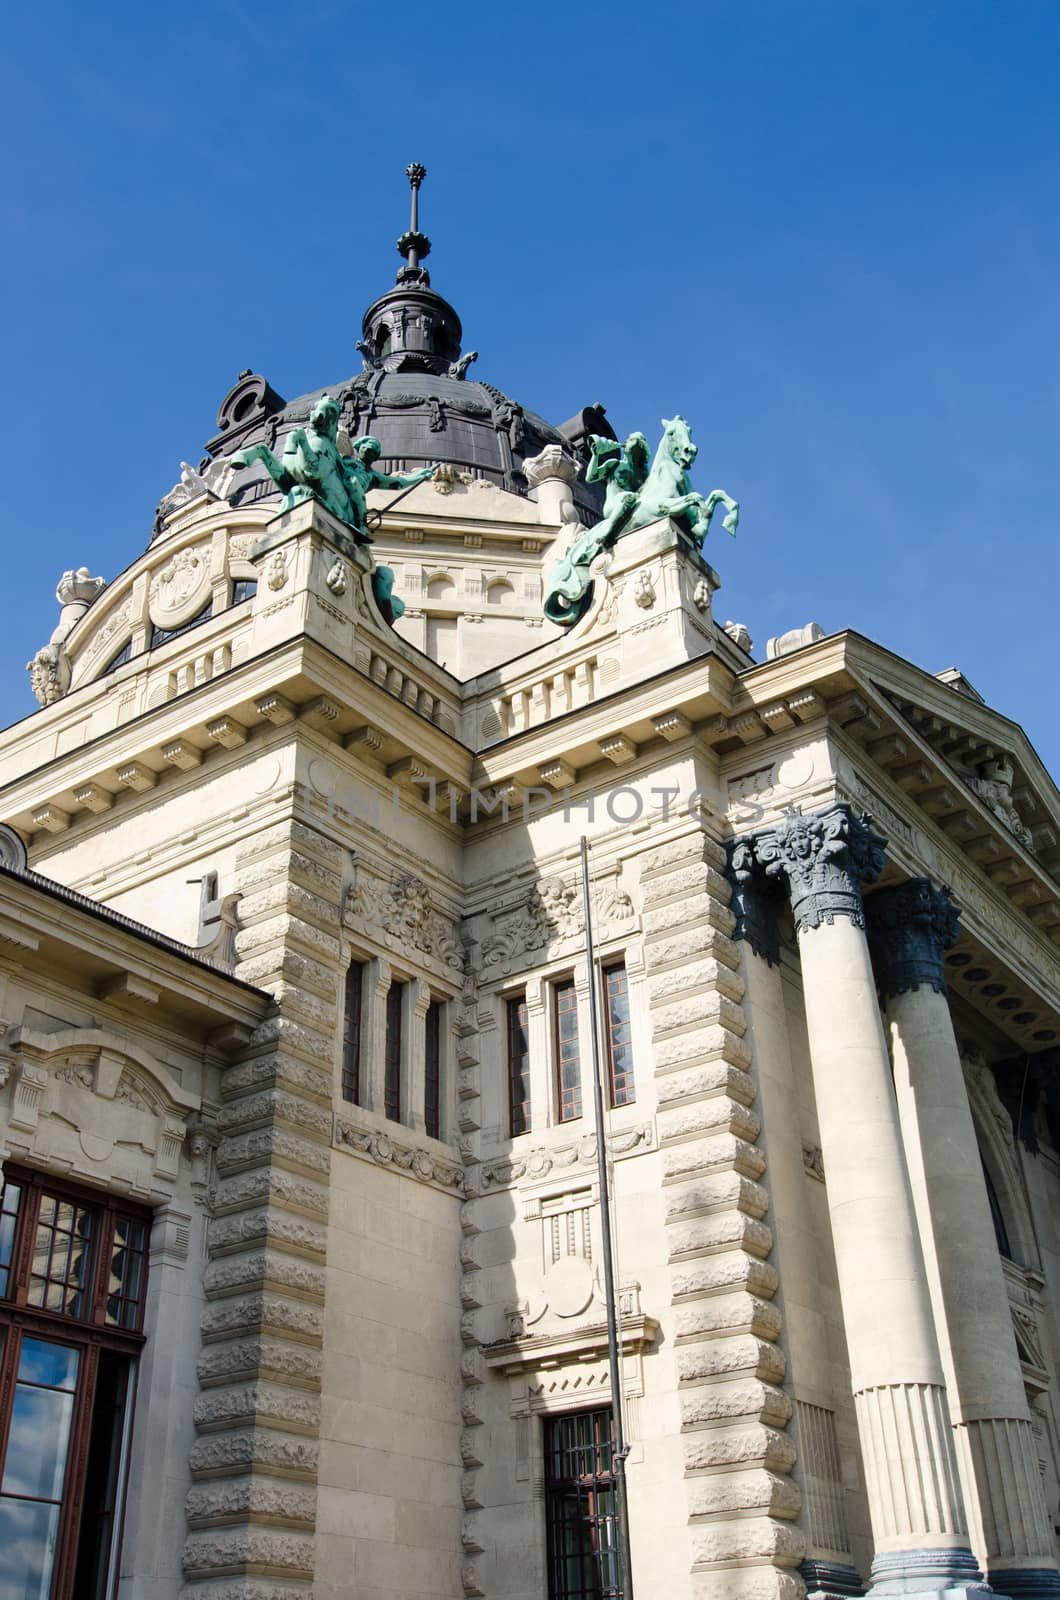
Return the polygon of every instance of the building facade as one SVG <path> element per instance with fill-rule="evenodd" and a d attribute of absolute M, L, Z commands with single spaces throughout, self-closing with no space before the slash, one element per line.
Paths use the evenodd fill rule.
<path fill-rule="evenodd" d="M 0 1223 L 0 1594 L 13 1600 L 273 1600 L 404 1597 L 577 1600 L 606 1593 L 615 1490 L 588 1001 L 599 985 L 634 1590 L 642 1597 L 759 1600 L 841 1595 L 1059 1595 L 1057 1379 L 1060 1297 L 1060 798 L 1025 736 L 954 671 L 932 676 L 858 635 L 797 628 L 755 660 L 746 628 L 714 619 L 717 577 L 679 523 L 665 517 L 623 535 L 594 563 L 587 610 L 566 630 L 542 617 L 546 575 L 602 509 L 584 474 L 592 438 L 612 435 L 598 406 L 555 428 L 470 373 L 458 315 L 430 286 L 415 223 L 397 285 L 364 315 L 363 370 L 337 386 L 340 452 L 370 433 L 390 472 L 435 471 L 408 491 L 374 490 L 371 546 L 311 497 L 289 504 L 265 468 L 231 459 L 305 427 L 324 390 L 287 404 L 263 377 L 244 374 L 222 404 L 208 459 L 161 502 L 149 547 L 105 587 L 85 569 L 63 577 L 59 626 L 30 666 L 41 709 L 0 736 L 3 1219 Z M 578 866 L 586 835 L 598 971 L 590 973 Z M 396 622 L 375 574 L 384 563 L 405 609 Z"/>

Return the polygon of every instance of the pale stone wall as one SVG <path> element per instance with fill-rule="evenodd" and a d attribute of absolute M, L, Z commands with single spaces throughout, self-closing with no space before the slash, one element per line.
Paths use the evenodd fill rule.
<path fill-rule="evenodd" d="M 333 1156 L 323 1352 L 315 1594 L 325 1600 L 355 1591 L 369 1600 L 402 1593 L 450 1598 L 460 1592 L 461 1539 L 460 1243 L 459 1196 L 373 1161 L 338 1152 Z"/>

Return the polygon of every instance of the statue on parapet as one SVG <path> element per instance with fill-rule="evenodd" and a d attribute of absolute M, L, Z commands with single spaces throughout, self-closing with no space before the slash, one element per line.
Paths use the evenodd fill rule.
<path fill-rule="evenodd" d="M 431 477 L 436 468 L 432 464 L 410 474 L 383 473 L 375 465 L 383 449 L 379 440 L 370 434 L 353 442 L 349 456 L 338 450 L 339 402 L 326 393 L 314 404 L 306 427 L 295 427 L 286 439 L 281 459 L 264 445 L 255 445 L 232 455 L 232 465 L 243 468 L 259 460 L 279 487 L 286 492 L 285 510 L 309 499 L 316 499 L 348 527 L 356 544 L 369 544 L 367 494 L 372 489 L 409 489 Z M 393 592 L 394 572 L 387 566 L 374 566 L 371 581 L 376 602 L 386 621 L 393 622 L 404 613 L 404 603 Z"/>
<path fill-rule="evenodd" d="M 590 439 L 590 458 L 586 468 L 586 482 L 605 482 L 604 514 L 600 522 L 573 541 L 565 556 L 554 565 L 546 579 L 543 609 L 549 621 L 569 627 L 585 616 L 592 599 L 590 568 L 601 552 L 612 548 L 619 538 L 662 518 L 672 519 L 700 549 L 709 529 L 714 510 L 719 503 L 727 507 L 723 527 L 735 535 L 739 514 L 738 504 L 724 490 L 714 489 L 706 497 L 693 490 L 687 473 L 698 453 L 686 421 L 677 416 L 662 421 L 663 437 L 649 468 L 649 448 L 644 434 L 633 432 L 624 443 L 594 435 Z"/>
<path fill-rule="evenodd" d="M 375 464 L 382 452 L 380 441 L 371 435 L 356 439 L 348 456 L 341 454 L 337 442 L 340 405 L 335 399 L 324 393 L 314 406 L 306 426 L 294 428 L 285 441 L 281 459 L 264 445 L 255 445 L 232 456 L 233 465 L 243 468 L 259 460 L 279 487 L 287 493 L 284 510 L 313 497 L 349 527 L 357 543 L 369 544 L 367 494 L 372 489 L 408 489 L 431 477 L 436 467 L 429 465 L 412 474 L 393 474 L 380 471 Z"/>

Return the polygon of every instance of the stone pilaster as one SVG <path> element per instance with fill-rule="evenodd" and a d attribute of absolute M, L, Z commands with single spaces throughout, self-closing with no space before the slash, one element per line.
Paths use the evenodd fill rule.
<path fill-rule="evenodd" d="M 643 914 L 673 1303 L 676 1311 L 676 1353 L 694 1594 L 702 1600 L 797 1600 L 806 1592 L 796 1570 L 804 1552 L 797 1488 L 790 1475 L 796 1451 L 786 1431 L 792 1405 L 780 1387 L 786 1364 L 777 1342 L 781 1318 L 773 1302 L 778 1276 L 767 1258 L 772 1247 L 759 1132 L 741 998 L 743 993 L 723 850 L 698 829 L 642 857 Z"/>
<path fill-rule="evenodd" d="M 807 1026 L 837 1268 L 875 1546 L 871 1593 L 930 1597 L 983 1589 L 968 1539 L 939 1349 L 867 942 L 861 888 L 883 870 L 883 840 L 845 805 L 804 816 L 797 806 L 755 839 L 754 855 L 767 874 L 787 883 L 798 935 Z"/>
<path fill-rule="evenodd" d="M 288 1600 L 311 1591 L 314 1561 L 319 1405 L 330 1150 L 333 1046 L 339 990 L 340 850 L 313 830 L 291 819 L 257 835 L 237 856 L 237 884 L 242 896 L 237 974 L 274 993 L 278 1011 L 260 1027 L 242 1059 L 223 1074 L 216 1186 L 209 1230 L 196 1421 L 199 1437 L 192 1451 L 184 1566 L 188 1600 Z"/>
<path fill-rule="evenodd" d="M 960 1469 L 974 1544 L 993 1587 L 1011 1596 L 1060 1596 L 1053 1535 L 1044 1500 L 1034 1438 L 1006 1290 L 959 1053 L 947 1003 L 943 953 L 957 936 L 958 916 L 947 891 L 920 877 L 874 895 L 866 902 L 874 964 L 890 1035 L 898 1107 L 937 1321 L 945 1333 L 943 1352 Z"/>

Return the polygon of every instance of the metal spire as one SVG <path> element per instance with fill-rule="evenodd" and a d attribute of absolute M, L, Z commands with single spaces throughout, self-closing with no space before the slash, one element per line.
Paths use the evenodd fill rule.
<path fill-rule="evenodd" d="M 398 270 L 397 279 L 399 283 L 412 279 L 429 284 L 429 276 L 420 263 L 430 252 L 430 240 L 418 230 L 418 193 L 421 184 L 426 175 L 426 168 L 418 163 L 411 163 L 406 169 L 411 191 L 411 204 L 410 227 L 400 238 L 397 245 L 398 252 L 405 258 L 405 265 Z"/>

